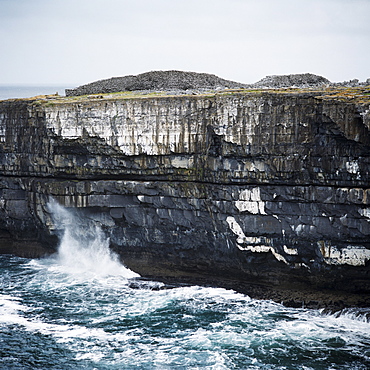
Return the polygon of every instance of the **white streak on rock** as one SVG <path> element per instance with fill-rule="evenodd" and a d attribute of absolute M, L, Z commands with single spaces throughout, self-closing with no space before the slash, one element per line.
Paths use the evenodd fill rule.
<path fill-rule="evenodd" d="M 298 255 L 298 250 L 295 248 L 289 248 L 285 245 L 284 244 L 283 249 L 286 254 L 293 255 Z"/>
<path fill-rule="evenodd" d="M 254 253 L 264 253 L 271 252 L 277 260 L 288 264 L 285 258 L 280 254 L 276 252 L 272 246 L 260 245 L 251 245 L 247 243 L 257 244 L 262 242 L 262 238 L 258 237 L 246 237 L 241 227 L 237 222 L 233 216 L 228 216 L 226 220 L 231 230 L 234 234 L 238 236 L 237 241 L 237 245 L 240 250 L 246 251 L 250 251 Z"/>
<path fill-rule="evenodd" d="M 348 161 L 350 162 L 346 162 L 346 168 L 347 172 L 354 174 L 359 174 L 359 166 L 358 161 Z"/>
<path fill-rule="evenodd" d="M 295 231 L 297 235 L 303 234 L 302 233 L 304 230 L 304 225 L 300 224 L 295 228 Z"/>
<path fill-rule="evenodd" d="M 238 236 L 237 241 L 237 243 L 243 243 L 246 237 L 242 229 L 238 223 L 236 221 L 234 217 L 230 216 L 226 218 L 226 220 L 229 226 L 229 227 L 234 234 Z"/>
<path fill-rule="evenodd" d="M 239 195 L 239 200 L 235 202 L 235 206 L 237 207 L 240 212 L 248 212 L 254 214 L 261 214 L 266 215 L 265 208 L 265 203 L 261 199 L 260 192 L 260 188 L 256 187 L 255 188 L 242 190 Z"/>
<path fill-rule="evenodd" d="M 359 214 L 367 218 L 369 218 L 369 220 L 366 221 L 370 221 L 370 212 L 370 208 L 363 208 L 365 209 L 360 209 L 358 210 Z"/>
<path fill-rule="evenodd" d="M 347 248 L 339 249 L 334 246 L 323 246 L 321 245 L 320 249 L 322 254 L 324 258 L 325 263 L 332 265 L 341 265 L 346 264 L 354 266 L 358 266 L 365 265 L 366 261 L 370 259 L 370 250 L 367 249 L 361 246 L 348 246 Z"/>

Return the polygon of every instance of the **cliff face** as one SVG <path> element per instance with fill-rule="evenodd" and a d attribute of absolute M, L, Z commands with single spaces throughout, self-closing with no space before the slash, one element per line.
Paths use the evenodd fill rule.
<path fill-rule="evenodd" d="M 356 99 L 315 91 L 292 92 L 286 91 L 235 92 L 197 96 L 95 96 L 77 99 L 46 99 L 35 101 L 6 101 L 0 103 L 0 169 L 1 173 L 0 244 L 1 251 L 29 255 L 39 255 L 55 248 L 55 233 L 46 204 L 51 197 L 67 207 L 77 208 L 79 212 L 101 224 L 110 238 L 112 247 L 122 256 L 127 266 L 144 276 L 196 278 L 220 283 L 229 280 L 242 284 L 259 284 L 276 289 L 295 289 L 299 287 L 324 288 L 362 294 L 363 300 L 369 303 L 370 289 L 369 263 L 370 257 L 370 112 L 366 92 L 358 90 Z"/>

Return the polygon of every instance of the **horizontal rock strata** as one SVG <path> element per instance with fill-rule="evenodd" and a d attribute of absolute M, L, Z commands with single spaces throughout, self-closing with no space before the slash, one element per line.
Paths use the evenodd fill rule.
<path fill-rule="evenodd" d="M 118 252 L 128 266 L 144 276 L 168 279 L 200 281 L 236 287 L 260 286 L 278 300 L 295 292 L 314 291 L 347 292 L 340 300 L 350 297 L 355 304 L 368 305 L 370 301 L 369 261 L 370 257 L 370 118 L 367 90 L 357 90 L 357 99 L 320 91 L 244 91 L 194 96 L 110 96 L 75 99 L 14 100 L 0 103 L 0 189 L 1 197 L 0 220 L 0 248 L 2 252 L 34 256 L 55 251 L 57 233 L 46 205 L 51 198 L 102 226 L 109 238 L 113 249 Z"/>

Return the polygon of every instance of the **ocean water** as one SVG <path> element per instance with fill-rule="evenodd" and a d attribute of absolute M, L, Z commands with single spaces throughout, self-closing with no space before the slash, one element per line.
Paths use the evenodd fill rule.
<path fill-rule="evenodd" d="M 68 86 L 55 85 L 49 86 L 31 86 L 11 85 L 7 86 L 3 85 L 0 85 L 0 100 L 3 100 L 15 98 L 26 98 L 33 97 L 39 95 L 48 95 L 57 93 L 62 96 L 65 95 L 65 88 L 68 88 Z"/>
<path fill-rule="evenodd" d="M 348 310 L 334 314 L 326 314 L 318 310 L 288 308 L 270 301 L 256 300 L 231 290 L 196 286 L 170 287 L 158 282 L 146 280 L 123 266 L 108 247 L 109 241 L 97 225 L 76 215 L 52 202 L 49 206 L 56 229 L 61 230 L 59 252 L 54 256 L 42 259 L 27 259 L 10 256 L 0 256 L 0 369 L 236 369 L 370 369 L 370 332 L 369 311 L 357 309 Z"/>
<path fill-rule="evenodd" d="M 167 286 L 162 283 L 146 280 L 124 267 L 109 249 L 109 241 L 99 227 L 91 221 L 83 219 L 51 202 L 49 206 L 56 227 L 61 230 L 59 251 L 56 255 L 43 259 L 27 259 L 10 256 L 0 256 L 0 369 L 195 369 L 370 369 L 370 310 L 353 309 L 331 314 L 316 310 L 288 308 L 270 301 L 257 300 L 230 290 L 196 286 Z M 28 97 L 43 94 L 64 94 L 64 86 L 47 87 L 0 86 L 0 99 Z"/>

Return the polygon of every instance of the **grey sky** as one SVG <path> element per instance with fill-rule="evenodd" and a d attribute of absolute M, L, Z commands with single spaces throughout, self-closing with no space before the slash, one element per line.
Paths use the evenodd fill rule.
<path fill-rule="evenodd" d="M 190 71 L 214 73 L 224 78 L 247 83 L 255 82 L 267 75 L 311 72 L 322 75 L 332 81 L 341 81 L 356 78 L 363 80 L 370 78 L 370 0 L 34 0 L 0 0 L 0 84 L 64 84 L 72 86 L 110 77 L 141 73 L 152 70 L 165 70 L 176 69 Z"/>

